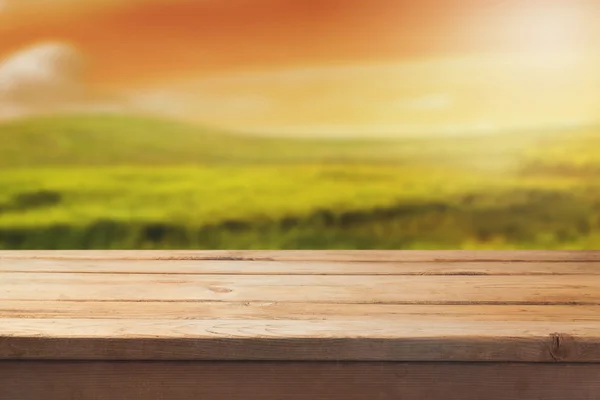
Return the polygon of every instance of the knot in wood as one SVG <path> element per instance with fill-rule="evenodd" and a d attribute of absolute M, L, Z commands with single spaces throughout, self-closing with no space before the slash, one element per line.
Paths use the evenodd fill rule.
<path fill-rule="evenodd" d="M 551 342 L 549 350 L 550 355 L 554 361 L 559 362 L 563 362 L 568 360 L 572 355 L 572 351 L 574 348 L 574 338 L 570 335 L 559 333 L 554 333 L 550 335 L 551 338 Z"/>

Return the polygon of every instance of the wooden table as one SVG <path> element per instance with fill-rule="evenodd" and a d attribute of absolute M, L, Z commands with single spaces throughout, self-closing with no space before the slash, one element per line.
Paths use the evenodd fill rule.
<path fill-rule="evenodd" d="M 91 252 L 0 252 L 0 400 L 88 400 L 297 399 L 360 400 L 382 399 L 509 400 L 517 399 L 600 399 L 600 252 L 546 252 L 372 251 L 350 252 L 329 251 Z"/>

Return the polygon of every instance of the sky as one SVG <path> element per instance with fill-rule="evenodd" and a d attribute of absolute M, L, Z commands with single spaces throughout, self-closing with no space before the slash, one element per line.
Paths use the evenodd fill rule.
<path fill-rule="evenodd" d="M 85 105 L 160 114 L 240 131 L 291 134 L 387 134 L 476 132 L 595 123 L 600 118 L 600 2 L 591 0 L 147 0 L 0 0 L 0 107 L 0 109 L 26 112 L 40 109 L 37 93 L 47 93 L 47 104 Z M 85 96 L 80 93 L 69 101 L 52 99 L 53 92 L 74 93 L 73 86 L 85 88 Z M 84 64 L 86 69 L 67 67 L 63 63 Z M 70 91 L 57 90 L 59 84 L 69 85 Z M 52 62 L 60 53 L 66 61 Z M 25 97 L 25 89 L 38 92 Z M 29 104 L 36 98 L 37 109 Z"/>

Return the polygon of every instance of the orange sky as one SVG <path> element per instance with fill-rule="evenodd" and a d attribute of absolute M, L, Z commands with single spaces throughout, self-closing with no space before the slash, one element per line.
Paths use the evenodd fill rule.
<path fill-rule="evenodd" d="M 600 2 L 593 0 L 238 0 L 127 0 L 116 1 L 88 0 L 71 1 L 79 6 L 58 7 L 58 0 L 44 4 L 33 0 L 29 13 L 0 15 L 0 56 L 31 43 L 48 38 L 73 42 L 92 58 L 92 80 L 106 84 L 113 82 L 133 82 L 168 74 L 184 74 L 235 68 L 296 65 L 425 57 L 516 48 L 519 40 L 511 35 L 510 23 L 498 27 L 492 22 L 503 18 L 516 8 L 557 6 L 566 9 L 585 10 L 579 24 L 580 45 L 590 41 L 590 31 L 596 29 L 595 19 L 600 15 Z M 22 4 L 21 0 L 4 0 Z"/>
<path fill-rule="evenodd" d="M 86 85 L 122 99 L 147 112 L 165 113 L 238 130 L 318 132 L 326 131 L 397 132 L 511 129 L 521 126 L 556 126 L 560 124 L 583 124 L 600 118 L 600 0 L 0 0 L 0 61 L 11 56 L 23 48 L 46 41 L 71 44 L 88 59 Z"/>

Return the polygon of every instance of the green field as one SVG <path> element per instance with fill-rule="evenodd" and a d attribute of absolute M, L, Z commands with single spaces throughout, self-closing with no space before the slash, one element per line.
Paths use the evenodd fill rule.
<path fill-rule="evenodd" d="M 130 248 L 269 249 L 372 249 L 495 248 L 593 249 L 600 245 L 600 129 L 513 133 L 489 135 L 368 140 L 259 138 L 150 118 L 102 115 L 42 117 L 0 124 L 0 249 L 126 249 Z"/>

